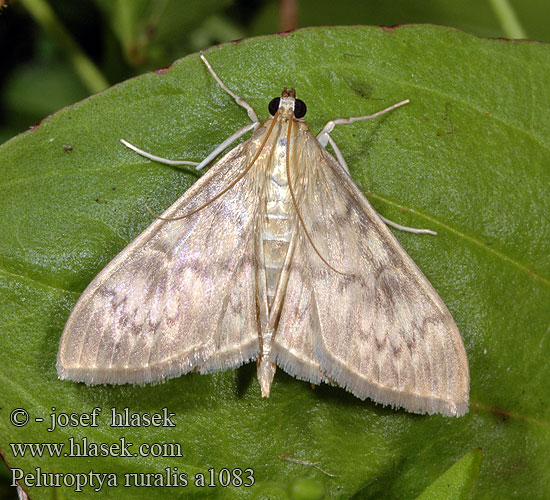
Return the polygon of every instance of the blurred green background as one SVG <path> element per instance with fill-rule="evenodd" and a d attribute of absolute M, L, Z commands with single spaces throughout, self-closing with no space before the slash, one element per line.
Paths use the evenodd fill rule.
<path fill-rule="evenodd" d="M 0 143 L 31 127 L 50 113 L 128 78 L 158 68 L 167 66 L 176 59 L 218 43 L 308 26 L 331 25 L 386 25 L 428 23 L 449 26 L 484 37 L 525 38 L 546 42 L 550 42 L 550 2 L 543 0 L 341 0 L 175 0 L 23 0 L 6 2 L 0 1 Z M 0 499 L 17 498 L 14 488 L 9 486 L 8 471 L 0 460 Z"/>
<path fill-rule="evenodd" d="M 549 42 L 550 1 L 542 0 L 341 0 L 153 0 L 28 0 L 9 1 L 0 0 L 0 45 L 2 52 L 0 59 L 0 143 L 34 125 L 47 115 L 106 87 L 141 73 L 169 65 L 174 60 L 212 45 L 237 39 L 283 31 L 299 27 L 325 25 L 384 25 L 430 23 L 453 27 L 484 37 L 526 38 Z"/>

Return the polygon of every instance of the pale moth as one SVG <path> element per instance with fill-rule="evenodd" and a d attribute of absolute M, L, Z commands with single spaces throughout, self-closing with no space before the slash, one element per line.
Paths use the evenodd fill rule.
<path fill-rule="evenodd" d="M 168 160 L 145 152 L 121 139 L 122 143 L 146 158 L 170 165 L 193 165 L 201 169 L 249 130 L 253 135 L 230 151 L 103 269 L 82 293 L 67 322 L 60 343 L 57 365 L 59 378 L 94 384 L 144 383 L 162 380 L 192 371 L 207 373 L 227 369 L 257 358 L 257 372 L 262 396 L 268 397 L 277 365 L 293 376 L 316 384 L 323 382 L 339 385 L 357 396 L 413 412 L 459 416 L 467 412 L 469 396 L 469 368 L 461 335 L 440 297 L 385 224 L 416 232 L 430 232 L 397 226 L 378 215 L 350 177 L 346 163 L 330 134 L 336 125 L 374 118 L 407 103 L 408 99 L 371 115 L 329 121 L 315 138 L 303 118 L 307 109 L 291 89 L 284 89 L 280 98 L 273 99 L 268 107 L 272 116 L 261 123 L 252 107 L 223 84 L 204 56 L 200 56 L 216 82 L 244 108 L 252 121 L 222 143 L 200 163 Z M 329 143 L 337 159 L 326 151 Z"/>

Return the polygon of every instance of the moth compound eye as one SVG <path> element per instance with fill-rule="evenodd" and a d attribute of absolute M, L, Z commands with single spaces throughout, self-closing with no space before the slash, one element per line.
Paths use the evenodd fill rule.
<path fill-rule="evenodd" d="M 295 103 L 294 114 L 295 118 L 301 118 L 305 116 L 307 109 L 306 104 L 301 100 L 296 98 Z"/>
<path fill-rule="evenodd" d="M 272 99 L 268 107 L 269 113 L 273 116 L 275 115 L 278 110 L 280 102 L 280 98 L 278 97 L 273 99 Z"/>

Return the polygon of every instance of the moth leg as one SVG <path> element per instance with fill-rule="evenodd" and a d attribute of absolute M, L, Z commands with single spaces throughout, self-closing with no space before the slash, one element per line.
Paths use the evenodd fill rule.
<path fill-rule="evenodd" d="M 250 130 L 254 129 L 258 126 L 259 122 L 254 122 L 243 127 L 237 131 L 221 143 L 205 158 L 196 166 L 196 170 L 200 170 L 214 159 L 230 145 Z"/>
<path fill-rule="evenodd" d="M 421 229 L 404 226 L 394 222 L 386 218 L 379 214 L 377 215 L 382 219 L 384 223 L 395 228 L 399 230 L 416 234 L 424 234 L 437 235 L 437 232 L 427 229 Z"/>
<path fill-rule="evenodd" d="M 329 142 L 336 155 L 338 161 L 348 174 L 350 173 L 346 162 L 340 150 L 330 135 L 330 134 L 334 129 L 337 124 L 348 124 L 353 122 L 375 118 L 409 102 L 409 100 L 407 99 L 386 108 L 373 114 L 356 117 L 341 118 L 329 121 L 323 128 L 316 137 L 319 143 L 325 148 Z"/>
<path fill-rule="evenodd" d="M 224 91 L 228 93 L 235 100 L 237 104 L 244 108 L 246 110 L 249 117 L 257 126 L 260 122 L 252 106 L 248 104 L 245 100 L 238 96 L 225 85 L 218 76 L 215 72 L 210 64 L 207 60 L 204 55 L 201 54 L 200 57 L 216 81 Z"/>
<path fill-rule="evenodd" d="M 349 169 L 341 151 L 335 142 L 329 134 L 327 133 L 326 135 L 328 142 L 331 146 L 335 154 L 338 161 L 342 167 L 343 167 L 347 174 L 351 176 Z"/>
<path fill-rule="evenodd" d="M 198 162 L 187 161 L 179 160 L 171 160 L 157 156 L 142 150 L 125 140 L 121 138 L 120 142 L 127 147 L 140 155 L 157 162 L 165 164 L 174 166 L 181 165 L 188 165 L 195 166 L 199 164 Z"/>
<path fill-rule="evenodd" d="M 188 165 L 195 166 L 198 171 L 208 164 L 230 145 L 250 130 L 256 127 L 256 123 L 252 123 L 241 128 L 221 143 L 206 157 L 201 162 L 197 162 L 178 160 L 171 160 L 157 156 L 142 150 L 133 145 L 124 139 L 120 139 L 120 142 L 140 155 L 157 162 L 173 166 L 182 165 Z"/>
<path fill-rule="evenodd" d="M 330 135 L 330 133 L 336 124 L 350 123 L 356 120 L 373 118 L 393 109 L 408 102 L 408 100 L 396 104 L 377 113 L 363 117 L 349 118 L 340 119 L 329 122 L 318 135 L 317 138 L 320 144 L 324 147 L 329 143 L 335 154 L 339 164 L 343 167 L 347 174 L 350 175 L 349 169 L 340 149 Z M 427 229 L 422 229 L 407 227 L 394 222 L 378 214 L 384 223 L 397 229 L 400 230 L 417 234 L 426 234 L 437 235 L 437 232 Z"/>
<path fill-rule="evenodd" d="M 401 225 L 390 220 L 378 214 L 384 223 L 397 229 L 400 230 L 417 234 L 426 234 L 437 235 L 437 232 L 427 229 L 423 229 L 413 228 Z M 330 144 L 335 154 L 339 164 L 344 168 L 348 175 L 350 175 L 349 169 L 342 154 L 340 149 L 330 135 L 327 133 L 326 135 L 328 143 Z"/>
<path fill-rule="evenodd" d="M 328 134 L 333 131 L 336 125 L 341 124 L 346 124 L 353 123 L 357 121 L 372 119 L 382 115 L 397 108 L 410 102 L 408 99 L 401 101 L 373 114 L 356 117 L 351 117 L 341 118 L 329 121 L 317 135 L 317 139 L 325 148 L 328 141 Z"/>

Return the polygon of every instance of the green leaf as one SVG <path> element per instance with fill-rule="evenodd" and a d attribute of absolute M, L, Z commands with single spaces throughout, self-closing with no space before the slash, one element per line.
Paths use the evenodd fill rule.
<path fill-rule="evenodd" d="M 477 448 L 467 454 L 453 465 L 431 484 L 417 497 L 417 500 L 438 500 L 442 499 L 449 500 L 469 500 L 476 480 L 479 474 L 480 470 L 482 454 L 482 450 Z"/>
<path fill-rule="evenodd" d="M 190 485 L 184 488 L 101 488 L 104 498 L 291 498 L 298 491 L 324 491 L 328 498 L 414 498 L 470 449 L 482 447 L 485 459 L 473 498 L 548 498 L 549 429 L 550 355 L 550 195 L 550 112 L 550 48 L 544 44 L 480 39 L 454 30 L 425 26 L 388 29 L 363 27 L 303 29 L 289 34 L 257 38 L 214 48 L 205 54 L 225 83 L 266 118 L 268 102 L 291 84 L 308 106 L 308 123 L 316 132 L 331 118 L 369 113 L 408 97 L 410 104 L 374 121 L 339 126 L 333 133 L 357 182 L 381 214 L 405 225 L 436 229 L 438 237 L 395 233 L 448 305 L 464 337 L 471 370 L 471 409 L 460 419 L 415 415 L 359 400 L 338 387 L 312 386 L 278 371 L 269 399 L 261 399 L 254 364 L 212 375 L 189 374 L 155 386 L 90 387 L 57 379 L 55 368 L 58 340 L 71 308 L 87 284 L 129 242 L 152 222 L 144 204 L 161 212 L 198 178 L 195 172 L 152 163 L 120 145 L 121 136 L 146 150 L 171 158 L 199 160 L 248 120 L 245 111 L 217 86 L 196 54 L 185 58 L 166 70 L 135 78 L 63 110 L 0 147 L 1 188 L 0 205 L 0 385 L 0 448 L 10 467 L 61 473 L 113 472 L 121 483 L 126 472 L 188 472 Z M 70 438 L 98 443 L 119 443 L 121 438 L 135 443 L 179 443 L 180 457 L 15 457 L 10 443 L 67 443 Z M 111 428 L 109 424 L 110 407 L 138 412 L 173 411 L 176 427 Z M 194 474 L 212 469 L 254 469 L 254 487 L 192 488 Z M 102 408 L 98 427 L 66 427 L 47 432 L 50 410 L 80 413 Z M 10 424 L 9 415 L 13 408 L 26 408 L 31 420 L 24 428 Z M 333 478 L 312 467 L 277 458 L 292 451 L 297 460 L 316 463 Z M 32 499 L 50 498 L 46 487 L 30 488 Z M 98 497 L 87 485 L 78 498 Z M 66 498 L 74 498 L 74 486 L 63 487 Z"/>

